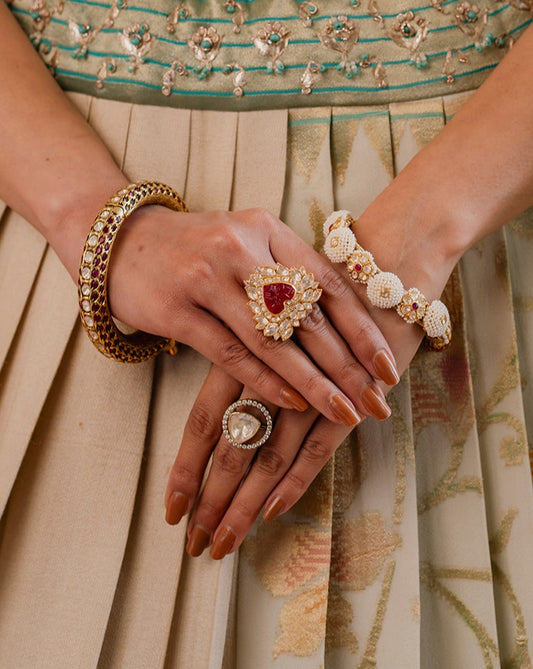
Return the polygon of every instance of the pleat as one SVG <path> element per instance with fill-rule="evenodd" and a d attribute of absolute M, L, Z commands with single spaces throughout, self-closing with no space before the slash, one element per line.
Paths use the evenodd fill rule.
<path fill-rule="evenodd" d="M 165 664 L 165 669 L 179 669 L 186 667 L 217 669 L 222 666 L 232 588 L 234 564 L 238 554 L 232 554 L 221 561 L 213 561 L 207 553 L 199 558 L 191 558 L 185 554 L 183 558 Z M 236 146 L 238 114 L 234 113 L 202 112 L 192 112 L 186 193 L 185 198 L 192 211 L 202 211 L 229 207 L 231 196 Z M 198 385 L 205 375 L 207 368 L 203 364 L 194 375 L 184 375 L 183 402 L 179 407 L 180 421 L 185 420 L 197 394 Z M 175 426 L 175 445 L 167 460 L 168 472 L 176 453 L 184 423 Z"/>
<path fill-rule="evenodd" d="M 519 656 L 524 662 L 528 648 L 523 643 L 527 629 L 532 629 L 532 615 L 533 603 L 530 598 L 521 600 L 517 596 L 530 580 L 528 565 L 533 557 L 533 502 L 517 350 L 505 245 L 503 231 L 499 231 L 485 240 L 465 256 L 461 272 L 468 287 L 467 313 L 469 318 L 469 340 L 472 365 L 475 369 L 474 388 L 486 503 L 486 522 L 491 543 L 491 552 L 498 633 L 503 663 Z M 494 327 L 495 313 L 498 319 L 498 327 Z"/>
<path fill-rule="evenodd" d="M 47 249 L 36 285 L 19 328 L 18 334 L 0 376 L 0 436 L 2 447 L 0 451 L 0 510 L 3 512 L 36 424 L 62 357 L 77 316 L 77 306 L 75 300 L 75 287 L 52 250 Z M 13 215 L 14 222 L 22 227 L 28 224 Z"/>
<path fill-rule="evenodd" d="M 235 669 L 282 667 L 286 669 L 316 667 L 324 663 L 333 505 L 333 466 L 331 462 L 319 475 L 301 501 L 288 513 L 272 522 L 258 521 L 240 551 L 237 603 Z M 333 201 L 329 138 L 329 110 L 299 110 L 290 112 L 287 142 L 287 166 L 281 215 L 282 220 L 308 241 L 313 242 L 315 235 L 314 221 L 331 208 Z M 272 172 L 279 169 L 284 156 L 276 155 L 274 160 L 264 166 L 264 180 L 276 178 Z M 252 182 L 245 202 L 253 202 Z M 308 164 L 308 154 L 311 150 L 314 162 Z"/>
<path fill-rule="evenodd" d="M 156 669 L 164 665 L 184 549 L 186 523 L 173 529 L 164 522 L 163 496 L 169 469 L 175 457 L 189 407 L 197 394 L 207 367 L 198 355 L 182 346 L 178 357 L 160 356 L 155 380 L 143 464 L 125 556 L 98 667 L 103 668 L 123 667 Z M 131 114 L 123 168 L 131 180 L 150 178 L 161 180 L 184 193 L 189 145 L 190 112 L 160 108 L 134 107 Z"/>
<path fill-rule="evenodd" d="M 198 212 L 216 209 L 225 210 L 229 209 L 233 178 L 234 157 L 238 119 L 238 113 L 193 111 L 191 117 L 191 140 L 189 156 L 186 192 L 186 201 L 190 210 Z"/>
<path fill-rule="evenodd" d="M 257 206 L 260 201 L 261 206 L 278 216 L 281 208 L 285 178 L 288 110 L 239 113 L 238 130 L 231 209 L 235 211 Z"/>
<path fill-rule="evenodd" d="M 46 249 L 46 241 L 36 230 L 14 211 L 8 209 L 3 216 L 0 231 L 0 312 L 3 316 L 0 320 L 0 369 L 4 363 L 10 346 L 13 340 Z"/>
<path fill-rule="evenodd" d="M 353 433 L 348 442 L 336 455 L 336 467 L 341 470 L 335 482 L 334 536 L 339 549 L 334 554 L 330 588 L 336 595 L 330 599 L 328 614 L 333 629 L 327 667 L 346 668 L 354 666 L 354 662 L 375 663 L 379 666 L 419 667 L 420 636 L 416 480 L 409 375 L 405 374 L 403 380 L 389 395 L 394 417 L 383 424 L 369 418 Z M 354 107 L 332 109 L 332 162 L 334 170 L 335 209 L 349 209 L 357 216 L 392 180 L 394 167 L 388 107 L 372 109 Z M 358 567 L 342 568 L 346 558 L 343 553 L 350 553 Z M 401 647 L 385 642 L 391 636 L 403 638 Z"/>
<path fill-rule="evenodd" d="M 7 392 L 17 392 L 17 386 L 29 387 L 28 379 L 41 372 L 48 384 L 54 380 L 42 411 L 44 382 L 36 383 L 38 394 L 26 403 L 17 397 L 16 410 L 28 412 L 13 431 L 31 442 L 10 497 L 0 555 L 0 635 L 7 640 L 1 651 L 8 658 L 16 658 L 21 666 L 96 667 L 122 562 L 133 507 L 145 437 L 150 397 L 153 365 L 125 366 L 110 362 L 94 350 L 78 322 L 75 289 L 51 250 L 45 260 L 25 322 L 8 368 L 24 381 L 24 385 L 13 376 L 6 385 Z M 98 129 L 106 142 L 108 131 L 117 132 L 116 117 L 129 119 L 130 106 L 101 101 L 90 110 L 92 118 L 103 125 Z M 121 164 L 126 135 L 122 134 L 122 148 L 115 133 L 111 140 L 116 160 Z M 31 415 L 41 413 L 32 435 Z M 75 322 L 75 328 L 62 359 L 61 354 Z M 3 401 L 4 410 L 12 411 L 10 403 Z"/>

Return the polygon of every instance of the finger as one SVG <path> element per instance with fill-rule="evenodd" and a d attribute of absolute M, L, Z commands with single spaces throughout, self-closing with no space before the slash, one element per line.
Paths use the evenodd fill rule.
<path fill-rule="evenodd" d="M 237 447 L 222 436 L 214 448 L 212 461 L 208 476 L 189 522 L 189 540 L 187 546 L 188 553 L 193 556 L 198 556 L 208 544 L 225 511 L 243 480 L 255 454 L 254 450 Z M 275 406 L 265 403 L 272 416 L 275 414 Z"/>
<path fill-rule="evenodd" d="M 289 469 L 305 436 L 318 416 L 317 411 L 310 410 L 301 414 L 284 411 L 279 411 L 272 436 L 266 444 L 260 448 L 242 484 L 229 504 L 215 531 L 211 554 L 214 559 L 220 559 L 238 547 L 248 532 L 270 494 Z"/>
<path fill-rule="evenodd" d="M 208 374 L 192 408 L 185 426 L 180 447 L 169 476 L 165 495 L 166 517 L 167 522 L 172 525 L 177 524 L 192 506 L 198 494 L 211 453 L 220 436 L 222 431 L 220 418 L 226 408 L 241 391 L 242 385 L 217 367 L 213 366 Z"/>
<path fill-rule="evenodd" d="M 198 351 L 231 376 L 248 386 L 256 393 L 280 407 L 305 411 L 308 405 L 304 398 L 293 388 L 288 385 L 283 374 L 278 374 L 266 364 L 256 357 L 245 344 L 218 320 L 205 311 L 196 307 L 191 317 L 193 325 L 181 340 Z"/>
<path fill-rule="evenodd" d="M 344 340 L 327 319 L 319 306 L 315 304 L 313 308 L 302 322 L 297 332 L 297 339 L 328 377 L 340 380 L 339 387 L 353 400 L 359 414 L 372 416 L 379 420 L 384 420 L 390 416 L 391 410 L 380 387 L 374 383 L 374 379 L 367 371 L 354 357 Z"/>
<path fill-rule="evenodd" d="M 296 343 L 290 339 L 283 341 L 268 337 L 255 327 L 255 321 L 246 303 L 247 297 L 242 287 L 235 284 L 234 289 L 228 289 L 228 304 L 237 305 L 230 314 L 218 314 L 231 322 L 231 326 L 237 337 L 249 347 L 250 355 L 254 354 L 280 375 L 323 415 L 333 421 L 353 426 L 361 420 L 350 397 L 346 395 L 332 379 L 328 378 Z M 220 309 L 220 303 L 213 297 L 206 306 L 215 313 Z M 345 360 L 346 356 L 340 356 L 337 361 L 337 371 Z M 342 373 L 338 372 L 338 380 L 342 381 Z M 255 390 L 258 383 L 249 385 Z M 261 392 L 264 397 L 268 396 Z"/>
<path fill-rule="evenodd" d="M 356 296 L 349 282 L 336 272 L 327 259 L 312 251 L 297 235 L 287 234 L 287 230 L 274 225 L 271 237 L 271 251 L 276 261 L 285 264 L 294 264 L 294 258 L 299 258 L 306 271 L 313 273 L 322 290 L 321 304 L 335 327 L 345 340 L 356 357 L 371 375 L 384 381 L 389 385 L 394 385 L 399 382 L 399 376 L 393 354 L 386 340 L 364 306 Z"/>
<path fill-rule="evenodd" d="M 347 428 L 330 422 L 320 416 L 305 438 L 294 461 L 279 484 L 272 491 L 266 502 L 263 517 L 267 520 L 272 520 L 289 509 L 300 499 L 316 476 L 350 432 Z"/>

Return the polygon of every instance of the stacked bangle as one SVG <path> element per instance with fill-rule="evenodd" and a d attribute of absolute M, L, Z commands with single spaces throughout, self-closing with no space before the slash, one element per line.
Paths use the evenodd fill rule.
<path fill-rule="evenodd" d="M 108 357 L 123 362 L 140 362 L 148 359 L 163 351 L 176 353 L 176 344 L 173 340 L 140 331 L 127 335 L 120 331 L 115 324 L 110 312 L 108 301 L 107 278 L 111 253 L 118 231 L 129 215 L 143 205 L 160 204 L 177 211 L 187 211 L 187 207 L 180 196 L 169 186 L 156 182 L 142 182 L 129 185 L 111 197 L 95 218 L 87 237 L 83 251 L 79 272 L 78 291 L 81 321 L 91 340 L 98 350 Z"/>
<path fill-rule="evenodd" d="M 325 239 L 324 250 L 328 258 L 335 263 L 345 262 L 349 273 L 354 281 L 366 285 L 368 299 L 375 306 L 382 308 L 395 308 L 400 317 L 410 324 L 418 323 L 426 333 L 430 347 L 436 350 L 444 350 L 451 342 L 451 324 L 448 309 L 440 300 L 435 300 L 430 303 L 417 288 L 405 289 L 399 277 L 390 272 L 385 272 L 378 268 L 371 253 L 360 246 L 351 228 L 356 222 L 349 211 L 334 211 L 324 222 L 324 233 Z"/>

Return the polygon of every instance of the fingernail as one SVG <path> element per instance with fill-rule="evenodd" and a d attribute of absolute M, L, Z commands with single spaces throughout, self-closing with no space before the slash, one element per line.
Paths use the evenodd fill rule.
<path fill-rule="evenodd" d="M 281 497 L 275 496 L 271 501 L 265 508 L 263 514 L 263 518 L 268 521 L 275 519 L 283 511 L 285 507 L 285 503 Z"/>
<path fill-rule="evenodd" d="M 182 492 L 173 492 L 168 501 L 166 509 L 166 522 L 171 525 L 175 525 L 179 523 L 181 519 L 186 512 L 188 507 L 188 499 Z"/>
<path fill-rule="evenodd" d="M 228 527 L 224 527 L 217 535 L 210 552 L 211 557 L 216 560 L 220 560 L 230 551 L 234 544 L 236 539 L 235 533 Z"/>
<path fill-rule="evenodd" d="M 282 401 L 286 403 L 291 407 L 295 409 L 300 412 L 305 411 L 309 406 L 307 402 L 299 393 L 289 386 L 284 386 L 280 391 L 280 397 Z"/>
<path fill-rule="evenodd" d="M 379 378 L 389 385 L 396 385 L 400 380 L 400 378 L 395 364 L 389 353 L 385 350 L 381 350 L 374 356 L 374 366 Z"/>
<path fill-rule="evenodd" d="M 192 557 L 196 557 L 200 556 L 209 543 L 210 535 L 206 530 L 198 525 L 195 525 L 191 531 L 187 545 L 187 551 Z"/>
<path fill-rule="evenodd" d="M 389 417 L 391 413 L 391 410 L 381 393 L 371 386 L 367 385 L 360 396 L 367 411 L 378 420 L 383 420 Z"/>
<path fill-rule="evenodd" d="M 340 421 L 349 426 L 354 426 L 361 422 L 361 418 L 358 414 L 350 401 L 341 394 L 337 394 L 332 396 L 329 403 L 331 410 Z"/>

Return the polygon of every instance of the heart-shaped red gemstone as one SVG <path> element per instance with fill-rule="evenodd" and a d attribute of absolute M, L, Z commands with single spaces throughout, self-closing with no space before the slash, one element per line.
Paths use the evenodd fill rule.
<path fill-rule="evenodd" d="M 263 286 L 263 294 L 266 307 L 273 314 L 278 314 L 282 312 L 284 308 L 284 303 L 292 298 L 295 293 L 295 289 L 292 285 L 285 283 L 273 283 Z"/>

